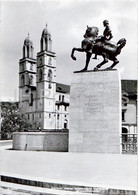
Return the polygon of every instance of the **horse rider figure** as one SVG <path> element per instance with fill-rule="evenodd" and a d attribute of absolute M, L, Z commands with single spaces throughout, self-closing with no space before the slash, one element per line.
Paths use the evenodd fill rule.
<path fill-rule="evenodd" d="M 108 41 L 112 39 L 110 38 L 113 38 L 109 24 L 108 20 L 105 20 L 104 19 L 103 24 L 105 28 L 104 32 L 103 33 L 103 38 L 104 40 L 108 40 Z"/>
<path fill-rule="evenodd" d="M 104 19 L 103 24 L 105 28 L 103 32 L 103 35 L 98 37 L 98 34 L 99 30 L 97 27 L 93 26 L 91 27 L 87 26 L 87 28 L 85 32 L 84 39 L 81 43 L 81 47 L 77 48 L 75 46 L 72 50 L 71 54 L 71 58 L 74 60 L 76 60 L 76 58 L 74 54 L 75 51 L 81 52 L 85 52 L 86 54 L 86 58 L 85 67 L 80 71 L 78 72 L 82 72 L 87 71 L 88 67 L 92 54 L 96 54 L 95 59 L 97 56 L 98 55 L 103 57 L 103 61 L 97 65 L 94 69 L 94 71 L 98 71 L 99 69 L 100 68 L 110 60 L 111 61 L 113 61 L 113 64 L 109 67 L 103 70 L 110 70 L 119 63 L 119 59 L 118 61 L 117 57 L 121 52 L 122 48 L 126 45 L 126 39 L 124 38 L 122 38 L 116 43 L 109 41 L 113 38 L 111 30 L 109 26 L 109 23 L 106 19 L 105 21 Z"/>
<path fill-rule="evenodd" d="M 105 43 L 106 39 L 108 41 L 112 39 L 113 37 L 109 24 L 109 21 L 108 20 L 104 20 L 103 22 L 103 26 L 105 27 L 103 34 L 103 36 L 102 36 L 98 38 L 97 38 L 96 42 L 100 41 L 104 42 L 103 43 L 101 46 Z M 96 56 L 92 59 L 97 59 L 97 55 L 94 55 Z"/>

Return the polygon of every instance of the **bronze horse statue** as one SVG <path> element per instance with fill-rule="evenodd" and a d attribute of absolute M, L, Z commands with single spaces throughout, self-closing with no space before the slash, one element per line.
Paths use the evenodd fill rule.
<path fill-rule="evenodd" d="M 103 36 L 99 36 L 98 38 L 98 33 L 99 31 L 97 27 L 88 27 L 87 25 L 87 29 L 84 36 L 85 39 L 82 41 L 81 48 L 73 48 L 72 51 L 71 56 L 73 60 L 76 60 L 76 56 L 75 58 L 74 53 L 75 51 L 82 52 L 86 52 L 86 63 L 84 69 L 83 69 L 79 72 L 83 71 L 87 71 L 88 66 L 92 55 L 93 54 L 99 55 L 103 57 L 103 61 L 94 68 L 94 71 L 98 71 L 99 68 L 110 60 L 113 61 L 113 64 L 109 67 L 103 70 L 109 70 L 113 69 L 113 67 L 119 63 L 119 59 L 118 61 L 117 56 L 118 55 L 121 53 L 121 49 L 125 46 L 126 42 L 126 39 L 124 38 L 120 39 L 117 43 L 117 44 L 111 41 L 105 40 L 104 41 Z"/>

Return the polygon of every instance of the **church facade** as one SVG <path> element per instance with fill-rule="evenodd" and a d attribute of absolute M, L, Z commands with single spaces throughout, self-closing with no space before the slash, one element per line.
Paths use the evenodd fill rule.
<path fill-rule="evenodd" d="M 48 30 L 47 25 L 42 32 L 40 43 L 40 50 L 37 54 L 36 60 L 33 55 L 34 47 L 33 49 L 33 44 L 31 40 L 29 35 L 25 40 L 23 46 L 23 58 L 19 60 L 19 108 L 20 112 L 24 114 L 29 121 L 33 123 L 34 128 L 40 128 L 44 130 L 63 129 L 68 129 L 69 123 L 69 91 L 70 89 L 68 85 L 64 85 L 56 82 L 56 54 L 52 50 L 52 40 L 51 35 Z"/>

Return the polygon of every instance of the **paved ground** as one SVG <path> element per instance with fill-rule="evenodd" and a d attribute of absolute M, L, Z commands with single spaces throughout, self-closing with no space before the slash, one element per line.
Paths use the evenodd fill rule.
<path fill-rule="evenodd" d="M 76 153 L 42 152 L 33 152 L 6 150 L 1 149 L 0 153 L 1 157 L 0 171 L 3 175 L 22 178 L 48 182 L 67 184 L 76 185 L 81 185 L 97 187 L 101 187 L 117 189 L 130 190 L 137 190 L 137 156 L 135 155 L 96 154 L 84 153 Z"/>

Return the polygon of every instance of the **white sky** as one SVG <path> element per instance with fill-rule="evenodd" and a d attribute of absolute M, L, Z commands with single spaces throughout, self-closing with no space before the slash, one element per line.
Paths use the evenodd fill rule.
<path fill-rule="evenodd" d="M 87 25 L 92 26 L 97 26 L 99 29 L 99 35 L 102 35 L 104 29 L 103 24 L 103 19 L 108 19 L 109 21 L 113 36 L 112 41 L 116 42 L 121 38 L 126 38 L 127 42 L 126 46 L 123 48 L 121 53 L 118 57 L 120 63 L 115 67 L 120 70 L 122 79 L 137 79 L 137 42 L 138 44 L 137 35 L 138 35 L 137 30 L 138 29 L 137 22 L 137 1 L 124 0 L 120 1 L 114 0 L 103 1 L 85 0 L 81 1 L 77 0 L 60 0 L 50 1 L 46 0 L 44 1 L 40 0 L 32 1 L 11 1 L 1 1 L 0 20 L 0 54 L 0 76 L 1 100 L 18 100 L 18 63 L 20 58 L 22 58 L 22 49 L 24 40 L 29 32 L 34 46 L 34 57 L 40 50 L 40 42 L 41 34 L 47 22 L 49 31 L 51 32 L 53 43 L 53 50 L 57 55 L 57 82 L 68 84 L 70 84 L 73 72 L 73 71 L 82 69 L 84 67 L 85 59 L 85 53 L 76 53 L 77 61 L 73 61 L 70 56 L 73 47 L 80 47 L 83 36 Z M 98 60 L 90 60 L 89 69 L 93 69 L 102 60 L 100 56 Z M 111 61 L 108 65 L 112 63 Z"/>

